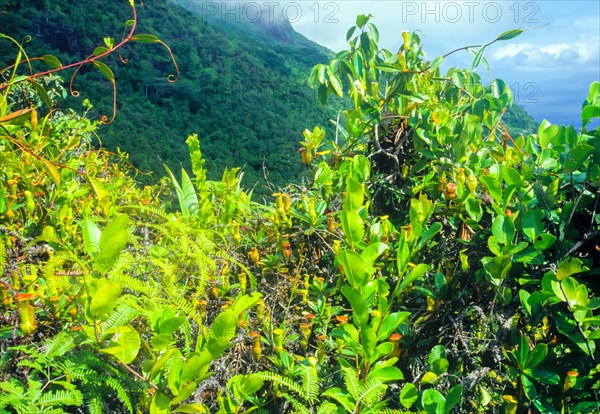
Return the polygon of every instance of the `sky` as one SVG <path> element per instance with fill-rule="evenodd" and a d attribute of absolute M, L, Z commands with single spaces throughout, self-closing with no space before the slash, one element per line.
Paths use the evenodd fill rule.
<path fill-rule="evenodd" d="M 295 30 L 312 40 L 336 52 L 346 48 L 345 37 L 347 29 L 353 25 L 357 14 L 372 14 L 380 33 L 380 46 L 396 52 L 402 42 L 401 32 L 419 30 L 426 53 L 431 59 L 459 47 L 487 43 L 506 30 L 520 28 L 526 31 L 515 39 L 494 44 L 485 51 L 492 72 L 480 71 L 485 82 L 498 78 L 504 79 L 513 91 L 514 101 L 522 106 L 539 121 L 546 119 L 552 123 L 581 125 L 580 117 L 581 105 L 587 96 L 590 83 L 600 79 L 600 0 L 578 1 L 550 0 L 537 1 L 517 0 L 500 1 L 398 0 L 359 1 L 355 0 L 331 1 L 298 0 L 294 1 L 259 0 L 242 5 L 250 15 L 253 5 L 261 5 L 263 18 L 277 19 L 284 18 L 291 22 Z M 445 62 L 444 70 L 452 66 L 470 67 L 472 55 L 465 51 L 454 55 Z"/>

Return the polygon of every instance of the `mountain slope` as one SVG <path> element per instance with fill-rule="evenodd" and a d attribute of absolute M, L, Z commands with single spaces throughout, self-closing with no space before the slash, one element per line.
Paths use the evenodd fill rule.
<path fill-rule="evenodd" d="M 313 65 L 328 62 L 333 53 L 295 32 L 288 21 L 229 22 L 217 16 L 202 14 L 202 2 L 188 1 L 147 0 L 137 8 L 139 17 L 139 33 L 154 33 L 171 47 L 181 71 L 180 80 L 171 84 L 166 77 L 175 70 L 167 53 L 160 45 L 138 44 L 127 46 L 123 56 L 129 62 L 125 65 L 114 55 L 107 62 L 115 73 L 118 89 L 116 121 L 100 130 L 103 145 L 112 150 L 119 148 L 129 153 L 131 162 L 143 172 L 155 172 L 154 176 L 141 175 L 137 178 L 146 183 L 164 175 L 163 162 L 175 171 L 181 166 L 189 169 L 189 159 L 184 141 L 191 132 L 199 135 L 210 178 L 218 178 L 225 167 L 243 167 L 246 185 L 263 194 L 272 193 L 272 188 L 264 188 L 264 175 L 277 186 L 293 181 L 303 173 L 303 167 L 296 152 L 303 130 L 317 125 L 328 127 L 330 118 L 335 118 L 335 103 L 324 107 L 317 103 L 316 94 L 307 87 L 306 80 Z M 0 16 L 0 31 L 20 40 L 29 33 L 33 38 L 25 45 L 31 57 L 53 52 L 64 63 L 75 61 L 91 54 L 95 47 L 102 45 L 104 37 L 121 38 L 126 20 L 132 17 L 127 1 L 21 0 L 11 1 Z M 82 109 L 83 98 L 88 98 L 94 106 L 92 116 L 111 115 L 112 97 L 110 85 L 97 71 L 84 68 L 75 80 L 74 86 L 82 96 L 68 99 L 64 106 Z M 535 131 L 535 121 L 519 107 L 508 110 L 504 119 L 513 134 Z M 0 63 L 9 64 L 18 51 L 10 43 L 0 41 Z"/>
<path fill-rule="evenodd" d="M 139 33 L 154 33 L 171 47 L 181 71 L 180 79 L 174 83 L 167 82 L 166 76 L 175 72 L 166 52 L 157 45 L 137 45 L 127 48 L 124 56 L 129 61 L 125 66 L 115 57 L 108 61 L 115 74 L 118 86 L 117 117 L 114 123 L 103 127 L 100 134 L 104 145 L 110 149 L 120 148 L 130 153 L 130 159 L 141 171 L 156 171 L 158 176 L 163 175 L 163 162 L 176 169 L 179 165 L 189 166 L 185 139 L 189 133 L 198 133 L 211 177 L 219 176 L 224 167 L 244 166 L 246 185 L 251 186 L 263 178 L 263 164 L 267 167 L 270 180 L 279 185 L 303 172 L 296 152 L 302 129 L 325 124 L 334 114 L 331 108 L 318 107 L 314 94 L 305 85 L 311 67 L 330 58 L 327 50 L 307 40 L 288 27 L 277 25 L 272 33 L 258 28 L 230 27 L 204 22 L 201 16 L 165 0 L 148 0 L 139 8 Z M 32 56 L 54 52 L 64 63 L 89 55 L 107 35 L 119 40 L 125 20 L 131 18 L 126 1 L 108 2 L 93 0 L 84 3 L 72 0 L 50 1 L 39 0 L 31 2 L 13 2 L 9 12 L 0 15 L 2 32 L 17 37 L 30 33 L 34 39 L 26 46 Z M 89 98 L 95 107 L 94 115 L 110 114 L 112 98 L 109 85 L 101 76 L 91 71 L 76 78 L 75 87 L 81 94 L 74 106 L 80 108 L 82 98 Z M 14 56 L 16 52 L 3 43 L 0 47 L 1 56 Z"/>

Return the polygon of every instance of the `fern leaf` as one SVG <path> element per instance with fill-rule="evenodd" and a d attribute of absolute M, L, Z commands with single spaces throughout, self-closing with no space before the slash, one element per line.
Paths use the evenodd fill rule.
<path fill-rule="evenodd" d="M 324 401 L 318 408 L 316 414 L 336 414 L 340 412 L 340 411 L 336 405 L 330 402 Z"/>
<path fill-rule="evenodd" d="M 356 400 L 358 399 L 358 396 L 361 389 L 361 385 L 357 377 L 356 370 L 352 368 L 349 364 L 341 364 L 341 368 L 343 372 L 344 382 L 348 391 L 352 397 Z"/>
<path fill-rule="evenodd" d="M 60 332 L 52 338 L 47 340 L 45 348 L 43 350 L 42 358 L 41 362 L 45 363 L 50 361 L 57 357 L 64 356 L 75 347 L 75 343 L 72 336 L 65 332 Z"/>
<path fill-rule="evenodd" d="M 328 389 L 322 393 L 322 397 L 327 397 L 332 399 L 341 406 L 348 412 L 353 412 L 355 408 L 355 403 L 348 392 L 341 389 L 341 388 L 336 387 Z"/>
<path fill-rule="evenodd" d="M 303 414 L 312 414 L 310 409 L 308 408 L 301 402 L 292 396 L 284 392 L 283 396 L 294 408 L 298 413 Z"/>
<path fill-rule="evenodd" d="M 112 329 L 119 327 L 124 326 L 130 323 L 133 319 L 141 314 L 138 310 L 122 302 L 118 306 L 111 314 L 107 320 L 107 321 L 102 324 L 102 329 L 101 336 L 103 336 Z"/>
<path fill-rule="evenodd" d="M 319 384 L 316 369 L 310 366 L 305 366 L 303 374 L 303 383 L 304 393 L 300 396 L 304 399 L 311 402 L 317 399 L 319 388 Z"/>
<path fill-rule="evenodd" d="M 259 378 L 276 383 L 285 387 L 299 395 L 302 396 L 304 392 L 303 388 L 291 379 L 283 376 L 277 373 L 265 371 L 261 372 L 257 372 L 256 374 Z"/>
<path fill-rule="evenodd" d="M 116 392 L 118 398 L 128 410 L 130 414 L 134 413 L 133 412 L 133 407 L 130 399 L 126 391 L 123 386 L 116 378 L 112 377 L 108 377 L 105 382 L 112 390 Z"/>
<path fill-rule="evenodd" d="M 81 406 L 83 402 L 83 396 L 81 392 L 77 390 L 74 391 L 60 390 L 53 391 L 55 392 L 49 391 L 44 393 L 37 402 L 40 406 L 47 407 L 67 405 Z"/>
<path fill-rule="evenodd" d="M 366 382 L 361 388 L 358 394 L 356 400 L 358 406 L 359 403 L 363 403 L 368 406 L 369 406 L 379 401 L 385 392 L 388 387 L 378 379 L 371 379 Z"/>

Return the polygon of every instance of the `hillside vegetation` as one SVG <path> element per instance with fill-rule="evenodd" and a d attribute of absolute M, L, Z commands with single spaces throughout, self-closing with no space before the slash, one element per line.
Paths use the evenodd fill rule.
<path fill-rule="evenodd" d="M 139 7 L 141 33 L 153 33 L 168 44 L 173 51 L 181 73 L 177 82 L 169 83 L 166 76 L 176 73 L 168 54 L 162 52 L 159 45 L 142 49 L 125 47 L 121 55 L 129 61 L 125 66 L 116 55 L 107 58 L 118 82 L 117 118 L 112 124 L 100 127 L 99 132 L 103 146 L 114 152 L 119 148 L 127 153 L 134 166 L 144 172 L 152 172 L 153 176 L 140 175 L 136 178 L 145 183 L 155 183 L 164 173 L 163 162 L 173 169 L 190 166 L 184 137 L 194 132 L 199 135 L 207 161 L 206 168 L 211 179 L 219 179 L 225 167 L 243 167 L 247 185 L 256 186 L 255 193 L 270 195 L 275 190 L 265 188 L 264 166 L 269 180 L 277 187 L 300 181 L 304 169 L 296 153 L 302 130 L 309 125 L 320 125 L 331 134 L 335 130 L 329 119 L 335 119 L 342 103 L 334 102 L 324 106 L 315 105 L 315 93 L 306 87 L 306 80 L 313 65 L 328 60 L 334 54 L 295 33 L 288 22 L 261 21 L 253 24 L 242 20 L 237 24 L 221 18 L 219 14 L 204 16 L 193 11 L 201 12 L 201 2 L 181 2 L 192 11 L 165 0 L 152 0 Z M 10 8 L 0 16 L 2 32 L 17 39 L 32 36 L 26 50 L 33 56 L 51 53 L 63 61 L 89 56 L 105 37 L 119 38 L 122 33 L 122 22 L 129 18 L 126 3 L 115 1 L 10 1 Z M 74 88 L 81 94 L 76 98 L 68 98 L 62 105 L 83 110 L 82 102 L 87 98 L 95 106 L 87 115 L 93 120 L 112 113 L 112 95 L 109 83 L 99 73 L 75 79 Z M 521 108 L 515 107 L 505 118 L 513 134 L 533 132 L 537 125 Z M 0 66 L 7 66 L 15 52 L 14 46 L 3 41 L 0 45 Z M 513 111 L 521 116 L 512 117 Z"/>
<path fill-rule="evenodd" d="M 237 168 L 226 169 L 217 181 L 208 177 L 206 154 L 197 134 L 186 137 L 190 169 L 167 169 L 162 180 L 142 188 L 133 178 L 126 155 L 113 154 L 92 145 L 103 124 L 71 109 L 57 75 L 77 72 L 74 81 L 93 88 L 97 74 L 114 86 L 117 54 L 128 51 L 130 71 L 135 57 L 156 49 L 155 56 L 169 56 L 168 49 L 155 35 L 139 31 L 134 1 L 122 25 L 124 35 L 98 42 L 96 52 L 80 62 L 24 53 L 14 37 L 1 37 L 16 53 L 0 84 L 0 411 L 8 413 L 341 413 L 580 413 L 600 410 L 598 369 L 600 242 L 600 128 L 588 129 L 591 120 L 600 117 L 600 82 L 593 83 L 583 101 L 580 127 L 552 125 L 544 121 L 534 133 L 513 137 L 502 122 L 512 92 L 500 78 L 485 86 L 475 71 L 484 62 L 486 50 L 523 33 L 510 29 L 476 50 L 470 69 L 439 70 L 444 58 L 426 59 L 418 33 L 403 32 L 398 53 L 378 48 L 379 34 L 369 16 L 359 15 L 348 33 L 348 49 L 313 66 L 307 81 L 323 104 L 335 97 L 344 107 L 332 133 L 315 124 L 304 125 L 297 161 L 307 180 L 288 187 L 265 205 L 254 201 Z M 169 117 L 142 121 L 175 124 Z M 127 115 L 124 109 L 117 116 L 139 128 Z"/>

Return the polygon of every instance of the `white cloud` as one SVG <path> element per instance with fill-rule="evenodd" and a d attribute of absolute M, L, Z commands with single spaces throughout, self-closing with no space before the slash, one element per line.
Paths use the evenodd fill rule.
<path fill-rule="evenodd" d="M 579 70 L 585 69 L 585 65 L 588 65 L 590 70 L 597 70 L 599 57 L 600 43 L 600 38 L 586 38 L 586 39 L 569 43 L 564 42 L 540 44 L 528 43 L 530 42 L 508 44 L 494 48 L 489 55 L 490 59 L 501 64 L 509 64 L 516 65 L 520 71 L 528 72 L 543 71 L 549 68 L 560 68 L 562 71 L 575 68 Z"/>

